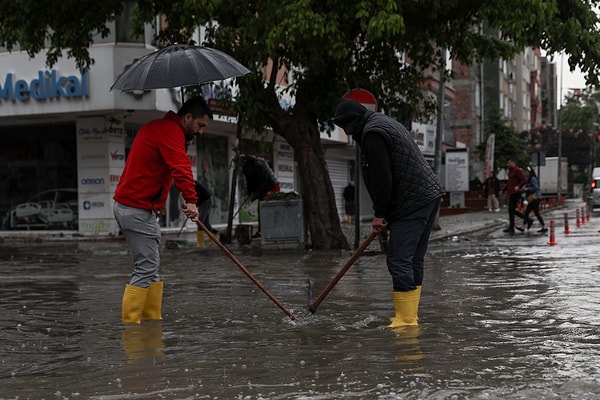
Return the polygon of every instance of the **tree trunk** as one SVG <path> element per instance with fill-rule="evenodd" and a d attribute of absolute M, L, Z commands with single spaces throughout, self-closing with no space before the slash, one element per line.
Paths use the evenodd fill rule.
<path fill-rule="evenodd" d="M 320 134 L 316 122 L 312 123 L 300 118 L 287 116 L 277 121 L 273 127 L 274 132 L 287 140 L 294 150 L 294 155 L 297 162 L 302 186 L 302 193 L 310 236 L 313 249 L 349 249 L 348 243 L 342 231 L 332 185 L 326 164 L 321 142 Z"/>

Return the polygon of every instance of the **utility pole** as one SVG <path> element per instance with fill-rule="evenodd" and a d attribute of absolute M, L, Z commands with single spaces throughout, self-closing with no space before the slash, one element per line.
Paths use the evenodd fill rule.
<path fill-rule="evenodd" d="M 444 122 L 445 87 L 446 52 L 446 49 L 441 49 L 441 58 L 439 74 L 438 108 L 438 113 L 436 133 L 434 166 L 434 172 L 440 181 L 441 182 L 442 145 L 443 144 Z M 438 213 L 434 222 L 433 229 L 437 230 L 441 229 L 439 222 L 439 208 Z"/>
<path fill-rule="evenodd" d="M 441 49 L 441 59 L 439 75 L 438 107 L 438 114 L 436 132 L 434 167 L 434 171 L 440 180 L 441 178 L 442 145 L 443 144 L 444 124 L 443 118 L 444 120 L 445 86 L 445 81 L 446 55 L 446 49 Z"/>
<path fill-rule="evenodd" d="M 560 204 L 561 200 L 562 172 L 561 174 L 562 154 L 562 105 L 563 97 L 562 99 L 563 75 L 563 62 L 564 54 L 561 54 L 561 66 L 559 98 L 558 123 L 558 160 L 557 185 L 557 203 Z"/>
<path fill-rule="evenodd" d="M 596 121 L 599 114 L 600 116 L 600 103 L 595 99 L 591 97 L 591 101 L 596 107 L 592 112 L 592 117 L 591 132 L 590 136 L 591 140 L 591 158 L 589 176 L 588 183 L 593 179 L 593 170 L 596 165 L 596 137 L 595 139 Z"/>

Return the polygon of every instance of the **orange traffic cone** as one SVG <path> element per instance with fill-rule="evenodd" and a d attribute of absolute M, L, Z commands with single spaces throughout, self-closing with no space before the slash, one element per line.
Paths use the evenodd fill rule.
<path fill-rule="evenodd" d="M 565 234 L 569 234 L 570 232 L 568 218 L 568 213 L 564 213 L 564 232 Z"/>
<path fill-rule="evenodd" d="M 550 222 L 550 233 L 549 240 L 550 238 L 548 245 L 553 246 L 557 244 L 556 242 L 555 235 L 555 222 L 553 218 Z"/>

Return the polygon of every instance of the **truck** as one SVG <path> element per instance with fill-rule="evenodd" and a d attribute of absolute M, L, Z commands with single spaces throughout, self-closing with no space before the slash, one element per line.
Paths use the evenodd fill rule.
<path fill-rule="evenodd" d="M 536 166 L 538 165 L 531 166 L 538 177 L 541 192 L 545 196 L 556 196 L 558 192 L 558 157 L 545 157 L 545 165 Z M 560 191 L 561 195 L 567 195 L 568 191 L 568 159 L 562 156 L 560 166 L 561 170 L 560 185 Z"/>

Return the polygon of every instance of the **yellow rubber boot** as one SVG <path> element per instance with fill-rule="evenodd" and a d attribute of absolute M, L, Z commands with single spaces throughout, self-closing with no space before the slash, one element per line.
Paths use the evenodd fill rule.
<path fill-rule="evenodd" d="M 395 317 L 391 318 L 391 324 L 387 327 L 392 328 L 403 326 L 418 326 L 418 316 L 417 316 L 421 291 L 419 286 L 414 290 L 401 292 L 397 291 L 392 292 L 392 296 L 394 304 L 395 313 Z"/>
<path fill-rule="evenodd" d="M 205 246 L 205 242 L 204 231 L 200 230 L 198 231 L 197 232 L 197 246 L 199 247 L 203 247 Z"/>
<path fill-rule="evenodd" d="M 152 282 L 150 285 L 143 309 L 142 315 L 142 319 L 147 320 L 162 320 L 161 311 L 163 292 L 163 282 L 161 281 L 159 282 Z"/>
<path fill-rule="evenodd" d="M 127 284 L 124 291 L 122 302 L 122 321 L 125 323 L 134 323 L 138 324 L 140 323 L 147 296 L 149 289 L 147 288 L 142 288 L 128 284 Z"/>
<path fill-rule="evenodd" d="M 417 309 L 418 309 L 420 302 L 422 286 L 421 285 L 417 285 L 419 286 L 416 286 L 416 290 L 418 291 L 418 298 Z M 418 313 L 417 316 L 417 322 L 419 318 L 418 317 Z"/>

